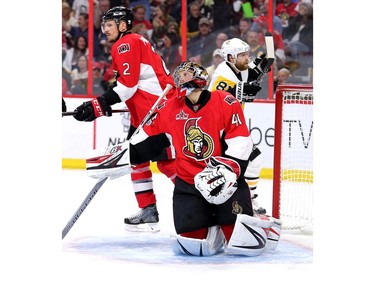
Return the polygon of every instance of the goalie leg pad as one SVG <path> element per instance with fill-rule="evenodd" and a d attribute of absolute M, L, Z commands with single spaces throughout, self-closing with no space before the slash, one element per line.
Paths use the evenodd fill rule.
<path fill-rule="evenodd" d="M 279 241 L 282 228 L 282 221 L 273 217 L 267 215 L 261 214 L 256 214 L 257 217 L 263 220 L 272 222 L 267 238 L 266 250 L 275 250 L 277 246 Z"/>
<path fill-rule="evenodd" d="M 247 215 L 242 214 L 238 214 L 236 220 L 235 226 L 232 234 L 228 244 L 225 249 L 225 252 L 229 254 L 251 256 L 257 256 L 261 254 L 265 249 L 267 241 L 267 237 L 272 223 L 273 222 L 264 220 L 254 217 Z"/>
<path fill-rule="evenodd" d="M 213 226 L 208 229 L 208 233 L 206 239 L 197 239 L 185 237 L 176 234 L 176 239 L 173 245 L 173 250 L 175 254 L 181 254 L 196 256 L 210 256 L 216 254 L 223 246 L 225 242 L 225 238 L 223 232 L 219 226 Z"/>
<path fill-rule="evenodd" d="M 269 234 L 267 238 L 266 250 L 275 250 L 278 244 L 280 238 L 282 227 L 282 223 L 280 219 L 277 219 L 272 217 L 268 217 L 273 223 L 271 227 L 270 228 Z"/>

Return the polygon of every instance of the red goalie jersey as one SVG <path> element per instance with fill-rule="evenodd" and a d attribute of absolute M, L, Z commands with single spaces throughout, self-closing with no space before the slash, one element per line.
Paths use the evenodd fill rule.
<path fill-rule="evenodd" d="M 243 171 L 247 165 L 249 156 L 252 149 L 252 143 L 240 103 L 229 93 L 222 91 L 216 91 L 210 92 L 204 89 L 197 104 L 192 104 L 188 99 L 175 97 L 167 101 L 160 106 L 158 111 L 147 125 L 143 129 L 147 136 L 153 136 L 164 134 L 171 140 L 175 150 L 176 156 L 176 173 L 179 178 L 190 184 L 194 184 L 194 176 L 206 167 L 206 161 L 212 156 L 224 156 L 229 157 L 237 161 L 240 165 Z M 146 138 L 142 133 L 139 139 L 137 136 L 132 144 L 142 155 L 149 154 L 144 152 L 151 146 L 141 142 Z"/>
<path fill-rule="evenodd" d="M 131 113 L 131 124 L 137 128 L 139 124 L 164 90 L 167 84 L 174 85 L 173 80 L 161 57 L 156 52 L 148 40 L 138 34 L 130 33 L 125 35 L 115 42 L 111 50 L 112 64 L 117 80 L 116 86 L 112 89 L 117 93 L 121 100 L 125 102 Z M 173 88 L 169 93 L 167 97 L 171 97 L 175 93 Z"/>

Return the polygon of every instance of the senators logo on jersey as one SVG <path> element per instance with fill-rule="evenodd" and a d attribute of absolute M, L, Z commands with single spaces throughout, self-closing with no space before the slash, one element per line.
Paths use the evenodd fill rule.
<path fill-rule="evenodd" d="M 186 121 L 185 126 L 185 138 L 186 144 L 183 148 L 183 153 L 187 156 L 194 159 L 199 160 L 203 160 L 208 158 L 212 155 L 213 149 L 213 141 L 211 137 L 203 132 L 197 124 L 200 118 L 193 118 L 195 119 L 190 119 Z"/>

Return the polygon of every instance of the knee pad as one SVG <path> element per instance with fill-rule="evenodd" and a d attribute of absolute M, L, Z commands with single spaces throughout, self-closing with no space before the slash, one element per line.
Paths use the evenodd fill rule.
<path fill-rule="evenodd" d="M 173 245 L 173 250 L 175 254 L 181 254 L 196 256 L 210 256 L 216 254 L 223 246 L 225 242 L 225 238 L 223 232 L 219 226 L 213 226 L 208 229 L 208 233 L 206 239 L 197 239 L 185 237 L 176 234 L 176 239 Z"/>
<path fill-rule="evenodd" d="M 173 183 L 175 180 L 176 175 L 176 171 L 175 160 L 168 160 L 166 161 L 157 161 L 157 166 L 160 172 L 167 176 Z"/>
<path fill-rule="evenodd" d="M 233 232 L 229 241 L 224 251 L 229 254 L 251 256 L 258 256 L 265 250 L 267 242 L 267 238 L 272 222 L 268 220 L 264 220 L 254 217 L 247 215 L 242 214 L 238 214 L 236 220 L 235 226 Z"/>

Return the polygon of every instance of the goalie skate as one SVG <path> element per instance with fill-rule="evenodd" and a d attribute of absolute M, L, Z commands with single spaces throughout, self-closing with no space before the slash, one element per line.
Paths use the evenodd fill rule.
<path fill-rule="evenodd" d="M 113 179 L 126 175 L 132 172 L 132 170 L 129 161 L 129 152 L 128 145 L 119 145 L 107 148 L 101 154 L 98 150 L 94 150 L 91 154 L 96 154 L 97 156 L 86 159 L 86 168 L 88 176 L 94 178 L 103 178 L 107 177 Z"/>
<path fill-rule="evenodd" d="M 126 230 L 132 232 L 156 232 L 160 231 L 160 228 L 158 224 L 159 220 L 158 212 L 155 204 L 153 204 L 142 209 L 137 213 L 129 217 L 124 219 L 125 227 Z"/>
<path fill-rule="evenodd" d="M 259 214 L 266 214 L 266 208 L 265 210 L 262 206 L 261 208 L 258 203 L 255 199 L 258 195 L 259 194 L 254 194 L 254 196 L 252 198 L 252 205 L 254 213 Z"/>

